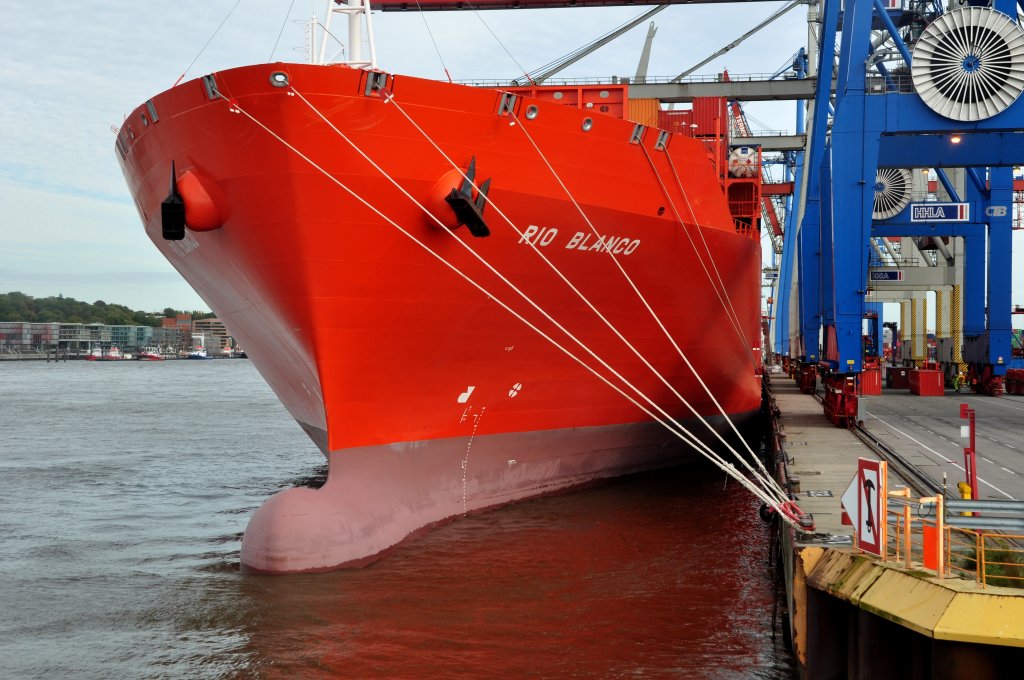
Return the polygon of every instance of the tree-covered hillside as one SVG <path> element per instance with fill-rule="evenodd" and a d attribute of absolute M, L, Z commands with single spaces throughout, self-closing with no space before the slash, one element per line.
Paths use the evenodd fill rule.
<path fill-rule="evenodd" d="M 108 325 L 141 325 L 157 327 L 161 325 L 161 318 L 173 318 L 179 313 L 185 313 L 168 307 L 158 313 L 132 310 L 122 305 L 109 304 L 101 300 L 89 303 L 62 296 L 42 298 L 35 298 L 19 292 L 0 293 L 0 321 L 82 323 L 100 323 Z M 195 320 L 215 316 L 208 312 L 190 312 Z"/>

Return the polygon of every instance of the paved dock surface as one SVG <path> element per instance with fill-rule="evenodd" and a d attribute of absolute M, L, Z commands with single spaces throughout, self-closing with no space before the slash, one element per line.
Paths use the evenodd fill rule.
<path fill-rule="evenodd" d="M 1024 499 L 1024 396 L 990 397 L 949 391 L 942 397 L 922 397 L 910 394 L 908 390 L 884 390 L 881 396 L 862 397 L 865 428 L 905 457 L 909 462 L 941 484 L 944 472 L 952 492 L 956 496 L 956 484 L 965 479 L 963 446 L 966 442 L 960 435 L 960 427 L 968 421 L 959 417 L 961 402 L 976 410 L 976 428 L 977 467 L 981 499 Z"/>
<path fill-rule="evenodd" d="M 851 543 L 853 527 L 841 523 L 841 498 L 857 472 L 858 458 L 878 459 L 876 455 L 849 430 L 836 427 L 824 416 L 821 403 L 811 395 L 802 393 L 792 379 L 780 373 L 771 376 L 772 390 L 781 413 L 780 420 L 785 438 L 783 445 L 789 460 L 789 473 L 801 480 L 797 502 L 802 511 L 813 514 L 816 525 L 816 533 L 828 533 L 835 543 Z M 890 471 L 888 488 L 895 489 L 904 483 Z"/>

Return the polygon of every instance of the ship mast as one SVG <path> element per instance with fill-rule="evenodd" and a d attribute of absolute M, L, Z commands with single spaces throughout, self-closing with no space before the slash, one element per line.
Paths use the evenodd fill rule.
<path fill-rule="evenodd" d="M 328 4 L 327 13 L 320 32 L 319 53 L 317 55 L 317 26 L 314 25 L 311 55 L 312 63 L 325 64 L 343 64 L 359 68 L 377 69 L 374 37 L 372 27 L 370 0 L 331 0 Z M 327 56 L 328 41 L 332 38 L 331 27 L 332 16 L 336 13 L 347 15 L 348 27 L 347 59 L 334 59 Z M 363 23 L 364 21 L 369 53 L 368 58 L 364 58 L 362 47 Z"/>

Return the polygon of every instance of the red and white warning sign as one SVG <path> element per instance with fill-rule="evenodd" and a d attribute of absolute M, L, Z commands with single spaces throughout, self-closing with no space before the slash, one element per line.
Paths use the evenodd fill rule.
<path fill-rule="evenodd" d="M 858 459 L 858 517 L 855 525 L 857 529 L 857 547 L 866 552 L 881 556 L 886 536 L 887 463 L 883 461 L 863 459 Z"/>
<path fill-rule="evenodd" d="M 886 536 L 887 463 L 883 461 L 864 459 L 858 459 L 858 471 L 841 498 L 844 524 L 852 524 L 857 530 L 857 547 L 866 552 L 881 556 Z"/>

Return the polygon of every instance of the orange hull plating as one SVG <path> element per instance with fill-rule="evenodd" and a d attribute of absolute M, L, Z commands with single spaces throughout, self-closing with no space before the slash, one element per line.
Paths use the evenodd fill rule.
<path fill-rule="evenodd" d="M 532 249 L 533 243 L 702 415 L 716 417 L 719 412 L 606 251 L 611 251 L 728 414 L 743 416 L 756 412 L 760 400 L 758 340 L 760 255 L 757 235 L 737 234 L 704 149 L 692 139 L 672 138 L 666 151 L 656 149 L 657 129 L 632 144 L 633 123 L 594 114 L 590 130 L 582 129 L 587 112 L 519 98 L 515 117 L 498 113 L 502 93 L 399 76 L 389 78 L 386 91 L 367 94 L 367 72 L 341 67 L 272 64 L 236 69 L 174 87 L 133 112 L 119 136 L 118 154 L 144 224 L 155 244 L 224 321 L 292 415 L 331 459 L 326 488 L 283 493 L 259 510 L 246 533 L 242 559 L 247 566 L 268 571 L 323 569 L 373 556 L 418 528 L 462 512 L 678 459 L 683 447 L 665 448 L 676 437 L 650 424 L 650 417 L 497 303 L 501 301 L 618 386 L 623 383 L 515 292 L 522 291 L 633 385 L 681 421 L 695 417 Z M 489 204 L 482 210 L 491 235 L 475 239 L 466 228 L 442 229 L 388 179 L 394 180 L 449 227 L 457 223 L 443 196 L 463 180 L 434 144 L 464 170 L 475 157 L 478 184 L 490 177 Z M 189 227 L 183 240 L 169 241 L 161 236 L 161 204 L 169 190 L 173 161 Z M 423 497 L 373 476 L 390 474 L 416 455 L 417 483 L 431 490 Z M 331 518 L 321 529 L 341 538 L 281 538 L 311 511 Z M 324 499 L 342 487 L 349 506 L 357 488 L 376 490 L 354 510 Z M 615 445 L 602 453 L 601 438 L 572 433 L 614 433 Z M 552 167 L 601 237 L 596 237 L 553 173 Z M 741 327 L 730 321 L 719 295 L 725 295 Z M 507 278 L 505 282 L 471 255 L 471 249 Z M 351 527 L 344 514 L 373 514 Z M 273 72 L 286 73 L 288 86 L 274 86 Z M 352 197 L 359 195 L 407 233 Z M 375 169 L 342 135 L 380 166 Z M 715 291 L 716 268 L 725 290 Z"/>

